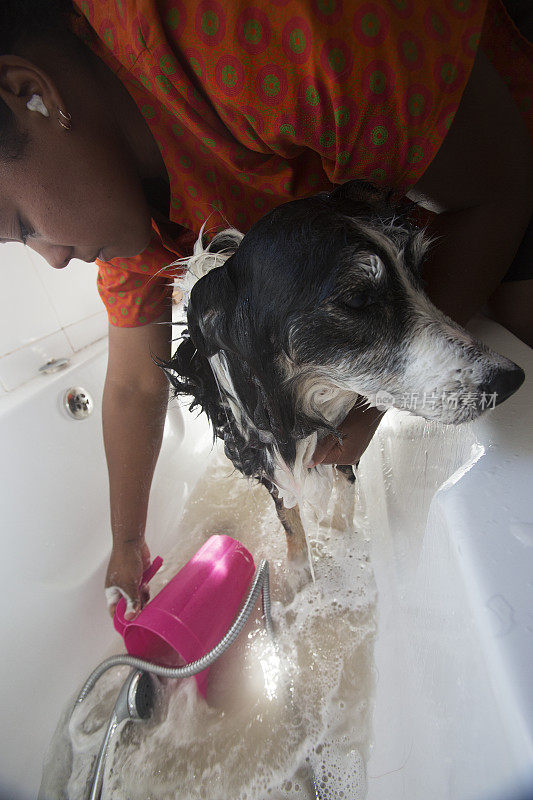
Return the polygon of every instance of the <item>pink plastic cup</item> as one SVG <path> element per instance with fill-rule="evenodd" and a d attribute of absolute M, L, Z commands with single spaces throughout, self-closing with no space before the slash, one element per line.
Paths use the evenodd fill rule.
<path fill-rule="evenodd" d="M 114 618 L 114 627 L 123 636 L 127 653 L 164 666 L 176 667 L 197 660 L 208 652 L 222 639 L 239 611 L 255 571 L 253 557 L 241 543 L 226 535 L 215 535 L 210 537 L 195 555 L 143 609 L 133 621 L 125 620 L 126 603 L 122 598 L 117 605 Z M 209 667 L 195 675 L 199 692 L 205 697 Z M 157 558 L 143 576 L 143 583 L 147 582 L 162 564 L 162 560 Z"/>

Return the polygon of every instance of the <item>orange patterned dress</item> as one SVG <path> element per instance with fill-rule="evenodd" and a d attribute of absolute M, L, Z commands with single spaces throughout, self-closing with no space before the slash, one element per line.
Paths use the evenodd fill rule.
<path fill-rule="evenodd" d="M 178 257 L 188 254 L 203 222 L 211 233 L 229 225 L 245 231 L 267 211 L 292 199 L 305 197 L 356 177 L 405 191 L 416 184 L 436 154 L 452 122 L 468 80 L 479 44 L 504 78 L 533 135 L 533 46 L 522 37 L 498 0 L 214 0 L 74 0 L 80 14 L 80 34 L 95 53 L 117 74 L 142 112 L 160 148 L 170 180 L 170 221 L 176 224 L 171 238 L 154 219 L 152 240 L 146 251 L 134 258 L 99 262 L 98 288 L 113 326 L 132 327 L 146 324 L 161 315 L 171 299 L 173 269 L 164 269 Z"/>

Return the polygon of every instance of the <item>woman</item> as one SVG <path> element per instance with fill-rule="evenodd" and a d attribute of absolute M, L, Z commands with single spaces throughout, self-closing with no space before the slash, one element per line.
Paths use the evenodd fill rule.
<path fill-rule="evenodd" d="M 169 359 L 171 270 L 157 274 L 177 257 L 188 254 L 204 220 L 212 230 L 232 225 L 244 231 L 269 209 L 293 198 L 306 196 L 356 177 L 397 189 L 432 212 L 431 233 L 440 237 L 424 272 L 428 295 L 439 308 L 463 325 L 481 307 L 529 344 L 533 344 L 533 279 L 525 253 L 533 205 L 533 49 L 495 0 L 436 0 L 432 5 L 406 0 L 343 3 L 339 0 L 260 0 L 254 2 L 124 0 L 20 1 L 1 4 L 0 104 L 2 190 L 0 232 L 3 241 L 24 241 L 58 270 L 75 257 L 99 264 L 98 288 L 109 312 L 109 362 L 103 402 L 104 438 L 109 471 L 113 548 L 106 580 L 111 613 L 121 593 L 129 599 L 129 617 L 140 610 L 139 579 L 150 557 L 143 534 L 151 482 L 160 447 L 168 394 L 167 381 L 150 356 Z M 378 413 L 357 410 L 345 420 L 342 448 L 326 438 L 315 451 L 315 463 L 355 463 L 377 428 Z"/>

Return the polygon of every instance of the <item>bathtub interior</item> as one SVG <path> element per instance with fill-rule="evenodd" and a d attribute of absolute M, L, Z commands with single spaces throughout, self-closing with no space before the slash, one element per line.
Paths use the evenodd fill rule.
<path fill-rule="evenodd" d="M 525 369 L 527 381 L 513 397 L 470 424 L 447 428 L 395 410 L 388 412 L 361 463 L 359 481 L 372 541 L 371 559 L 378 592 L 378 633 L 374 655 L 377 675 L 374 716 L 373 750 L 368 766 L 368 800 L 423 800 L 489 800 L 533 797 L 533 502 L 533 351 L 500 326 L 480 317 L 471 323 L 471 332 Z"/>
<path fill-rule="evenodd" d="M 0 661 L 1 704 L 4 732 L 0 769 L 0 787 L 8 797 L 35 798 L 39 786 L 43 759 L 65 700 L 77 690 L 92 667 L 108 654 L 121 651 L 121 643 L 108 618 L 102 589 L 110 546 L 107 475 L 101 425 L 101 403 L 107 363 L 107 340 L 102 340 L 72 356 L 69 366 L 61 372 L 37 377 L 3 399 L 0 404 L 3 554 L 4 558 L 3 581 L 6 600 L 2 609 L 3 657 Z M 211 436 L 205 425 L 191 415 L 187 429 L 187 463 L 177 455 L 186 435 L 181 410 L 170 406 L 166 421 L 163 444 L 148 513 L 147 531 L 154 548 L 166 551 L 185 492 L 201 472 L 201 456 L 211 448 Z M 94 401 L 94 412 L 84 420 L 70 418 L 62 403 L 66 390 L 73 386 L 85 388 Z"/>
<path fill-rule="evenodd" d="M 218 448 L 207 458 L 205 471 L 188 498 L 175 532 L 178 545 L 166 554 L 163 569 L 173 576 L 211 533 L 228 533 L 243 543 L 258 560 L 268 555 L 271 571 L 272 616 L 276 630 L 277 652 L 272 651 L 262 623 L 259 605 L 235 644 L 212 666 L 206 703 L 197 693 L 194 681 L 177 682 L 163 699 L 164 711 L 158 722 L 124 731 L 108 764 L 103 797 L 118 800 L 152 797 L 161 800 L 175 800 L 176 795 L 191 800 L 249 799 L 302 800 L 316 796 L 311 793 L 306 758 L 327 787 L 327 797 L 333 800 L 350 785 L 349 797 L 364 795 L 364 763 L 368 756 L 373 675 L 372 656 L 375 627 L 375 594 L 368 562 L 368 540 L 362 525 L 351 531 L 354 508 L 354 488 L 342 477 L 332 496 L 327 524 L 314 533 L 312 548 L 317 580 L 300 582 L 300 576 L 286 567 L 284 538 L 271 499 L 261 486 L 241 480 Z M 86 782 L 91 759 L 103 737 L 102 725 L 110 713 L 110 697 L 117 694 L 122 677 L 111 675 L 103 680 L 73 715 L 69 729 L 73 755 L 67 787 L 69 800 L 77 800 Z M 57 796 L 53 773 L 57 762 L 52 747 L 50 772 L 46 769 L 48 798 Z"/>
<path fill-rule="evenodd" d="M 473 424 L 446 429 L 400 412 L 389 412 L 361 463 L 358 488 L 359 528 L 367 533 L 357 543 L 362 570 L 366 559 L 362 541 L 370 538 L 370 554 L 378 595 L 378 635 L 374 651 L 374 686 L 366 663 L 361 666 L 361 683 L 368 695 L 368 709 L 374 705 L 373 746 L 366 751 L 369 800 L 444 798 L 459 800 L 503 798 L 502 789 L 524 788 L 531 776 L 532 689 L 527 670 L 533 660 L 531 626 L 533 517 L 527 489 L 533 485 L 532 352 L 501 327 L 479 319 L 471 329 L 499 351 L 526 369 L 526 384 L 514 397 Z M 109 547 L 106 471 L 99 412 L 80 422 L 68 418 L 60 403 L 65 389 L 78 384 L 89 390 L 100 409 L 106 361 L 105 342 L 79 353 L 67 370 L 26 387 L 0 406 L 6 546 L 4 580 L 7 589 L 2 628 L 6 656 L 2 661 L 2 704 L 5 735 L 0 774 L 9 797 L 34 797 L 39 784 L 43 758 L 61 712 L 93 666 L 109 654 L 123 649 L 106 617 L 102 588 Z M 185 541 L 188 522 L 178 524 L 185 499 L 192 496 L 213 453 L 211 435 L 202 418 L 187 414 L 185 425 L 178 407 L 171 405 L 151 496 L 147 529 L 152 552 L 164 555 L 176 545 L 176 533 L 184 537 L 183 558 L 194 553 L 195 539 Z M 209 518 L 208 498 L 199 497 L 194 511 Z M 227 521 L 237 514 L 228 497 Z M 282 573 L 280 553 L 274 560 Z M 243 524 L 250 528 L 253 514 Z M 219 528 L 223 514 L 212 525 Z"/>

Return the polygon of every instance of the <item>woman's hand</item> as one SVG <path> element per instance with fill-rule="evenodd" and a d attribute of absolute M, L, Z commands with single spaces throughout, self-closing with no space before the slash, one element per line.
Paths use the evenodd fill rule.
<path fill-rule="evenodd" d="M 105 582 L 108 607 L 110 615 L 114 615 L 117 604 L 121 596 L 125 598 L 127 606 L 125 619 L 130 620 L 134 619 L 149 599 L 149 591 L 147 586 L 140 587 L 143 572 L 148 568 L 151 562 L 150 553 L 145 540 L 139 540 L 122 542 L 114 544 L 109 563 Z"/>
<path fill-rule="evenodd" d="M 338 428 L 342 436 L 342 444 L 330 433 L 318 443 L 309 466 L 316 466 L 320 464 L 330 464 L 349 465 L 357 463 L 370 442 L 379 424 L 384 412 L 374 408 L 365 408 L 358 405 L 351 409 L 344 421 Z"/>

